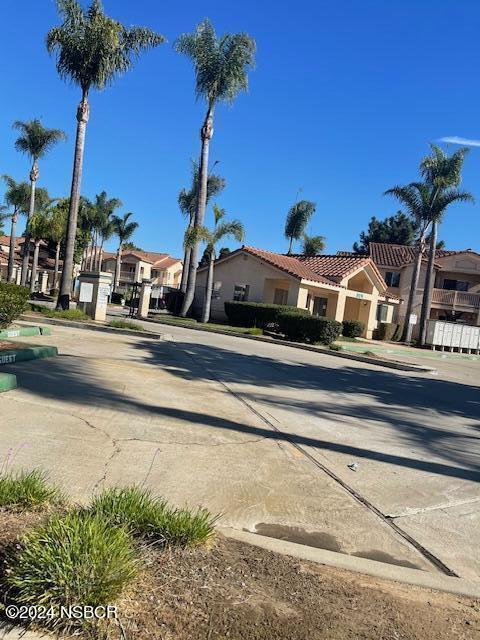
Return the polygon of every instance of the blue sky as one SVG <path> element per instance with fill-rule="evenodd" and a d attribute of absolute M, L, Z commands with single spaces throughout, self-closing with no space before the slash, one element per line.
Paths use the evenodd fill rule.
<path fill-rule="evenodd" d="M 191 158 L 198 158 L 200 126 L 205 105 L 195 102 L 193 72 L 188 60 L 172 51 L 172 43 L 181 32 L 191 31 L 202 18 L 209 17 L 218 31 L 248 31 L 256 40 L 258 49 L 256 70 L 250 74 L 250 92 L 240 96 L 232 107 L 218 107 L 210 156 L 228 184 L 217 203 L 245 223 L 248 244 L 283 252 L 288 247 L 282 233 L 286 213 L 301 187 L 303 197 L 317 202 L 317 211 L 308 231 L 327 236 L 327 252 L 350 248 L 372 215 L 382 217 L 393 214 L 398 208 L 394 200 L 381 195 L 386 188 L 416 179 L 419 159 L 428 151 L 428 143 L 447 135 L 480 139 L 480 49 L 478 42 L 480 6 L 477 0 L 298 0 L 294 3 L 271 0 L 216 1 L 163 3 L 153 0 L 104 0 L 105 11 L 126 24 L 146 25 L 166 35 L 168 43 L 145 55 L 131 72 L 104 91 L 91 95 L 91 114 L 87 135 L 82 194 L 91 197 L 102 190 L 124 201 L 123 211 L 133 211 L 140 226 L 133 240 L 143 248 L 181 255 L 183 223 L 177 204 L 178 190 L 189 183 Z M 0 109 L 0 171 L 21 179 L 28 177 L 28 160 L 14 150 L 13 120 L 40 117 L 46 126 L 65 129 L 69 138 L 41 161 L 39 185 L 46 186 L 54 197 L 69 194 L 78 90 L 60 80 L 43 44 L 46 31 L 58 21 L 54 0 L 2 0 L 2 97 Z M 472 148 L 465 167 L 463 186 L 477 196 L 477 204 L 452 207 L 439 233 L 449 248 L 480 248 L 480 148 Z"/>

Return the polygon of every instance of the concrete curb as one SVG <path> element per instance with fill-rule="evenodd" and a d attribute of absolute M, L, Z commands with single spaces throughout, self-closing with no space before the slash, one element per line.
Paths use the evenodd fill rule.
<path fill-rule="evenodd" d="M 51 335 L 51 331 L 48 327 L 32 326 L 24 326 L 26 327 L 11 328 L 5 329 L 0 331 L 0 339 L 9 339 L 17 337 L 31 337 L 41 335 Z"/>
<path fill-rule="evenodd" d="M 402 361 L 386 360 L 352 353 L 344 351 L 335 351 L 330 349 L 312 346 L 299 343 L 294 343 L 284 340 L 233 332 L 234 331 L 225 331 L 218 329 L 208 329 L 201 327 L 170 323 L 159 320 L 149 318 L 144 320 L 150 322 L 161 324 L 167 326 L 219 334 L 275 344 L 341 358 L 354 360 L 387 368 L 405 371 L 411 371 L 423 373 L 434 373 L 437 371 L 434 367 L 410 364 Z"/>
<path fill-rule="evenodd" d="M 164 334 L 147 331 L 138 331 L 104 326 L 86 322 L 79 322 L 54 318 L 40 318 L 26 314 L 21 316 L 21 320 L 30 322 L 34 321 L 52 325 L 96 331 L 108 333 L 113 333 L 119 335 L 128 335 L 128 336 L 157 339 L 161 339 Z"/>
<path fill-rule="evenodd" d="M 259 535 L 251 532 L 242 531 L 227 527 L 218 527 L 219 531 L 226 537 L 274 552 L 313 562 L 379 578 L 408 584 L 423 588 L 438 590 L 474 598 L 480 598 L 480 582 L 447 576 L 440 573 L 431 573 L 417 569 L 413 569 L 326 550 Z"/>
<path fill-rule="evenodd" d="M 57 348 L 52 346 L 38 346 L 26 345 L 21 348 L 14 348 L 0 351 L 0 365 L 15 364 L 21 362 L 57 356 L 58 352 Z"/>
<path fill-rule="evenodd" d="M 17 388 L 17 380 L 15 375 L 11 374 L 0 373 L 0 393 L 8 391 Z"/>

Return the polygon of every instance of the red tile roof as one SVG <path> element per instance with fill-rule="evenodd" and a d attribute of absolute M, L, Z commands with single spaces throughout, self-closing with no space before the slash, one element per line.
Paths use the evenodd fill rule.
<path fill-rule="evenodd" d="M 295 257 L 276 253 L 248 246 L 243 246 L 242 250 L 263 260 L 269 264 L 291 275 L 296 277 L 326 284 L 332 286 L 339 287 L 338 283 L 334 281 L 322 276 L 311 269 L 300 261 Z M 227 259 L 233 254 L 230 254 L 224 258 Z"/>
<path fill-rule="evenodd" d="M 326 255 L 311 256 L 299 255 L 295 255 L 295 258 L 320 275 L 339 281 L 360 268 L 370 264 L 377 273 L 377 270 L 371 259 L 367 256 L 360 255 L 352 256 Z M 381 276 L 378 272 L 377 274 L 381 279 Z"/>
<path fill-rule="evenodd" d="M 401 267 L 411 263 L 415 260 L 416 250 L 414 246 L 408 246 L 395 244 L 371 242 L 369 246 L 370 256 L 377 265 L 395 267 L 401 268 Z M 436 258 L 439 259 L 453 255 L 465 253 L 471 253 L 479 255 L 469 249 L 461 250 L 446 250 L 438 249 L 436 252 Z M 428 250 L 425 255 L 425 260 L 428 256 Z M 437 262 L 436 266 L 441 267 Z"/>

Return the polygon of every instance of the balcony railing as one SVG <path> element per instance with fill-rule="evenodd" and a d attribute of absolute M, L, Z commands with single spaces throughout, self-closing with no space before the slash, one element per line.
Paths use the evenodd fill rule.
<path fill-rule="evenodd" d="M 438 289 L 434 288 L 432 295 L 432 303 L 454 308 L 459 307 L 472 309 L 476 310 L 480 309 L 480 293 L 472 293 L 460 291 Z"/>

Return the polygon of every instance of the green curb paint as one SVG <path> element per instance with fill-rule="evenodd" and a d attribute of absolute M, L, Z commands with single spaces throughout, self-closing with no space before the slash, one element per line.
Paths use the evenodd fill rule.
<path fill-rule="evenodd" d="M 27 327 L 23 327 L 9 328 L 0 330 L 0 339 L 9 339 L 19 337 L 28 337 L 42 335 L 51 335 L 49 328 L 45 328 L 36 326 L 29 326 Z"/>
<path fill-rule="evenodd" d="M 17 383 L 16 376 L 12 374 L 8 374 L 0 373 L 0 393 L 8 391 L 17 388 Z"/>
<path fill-rule="evenodd" d="M 58 351 L 56 347 L 46 346 L 36 346 L 26 345 L 25 348 L 9 349 L 0 351 L 0 365 L 13 364 L 20 362 L 37 359 L 58 356 Z"/>

